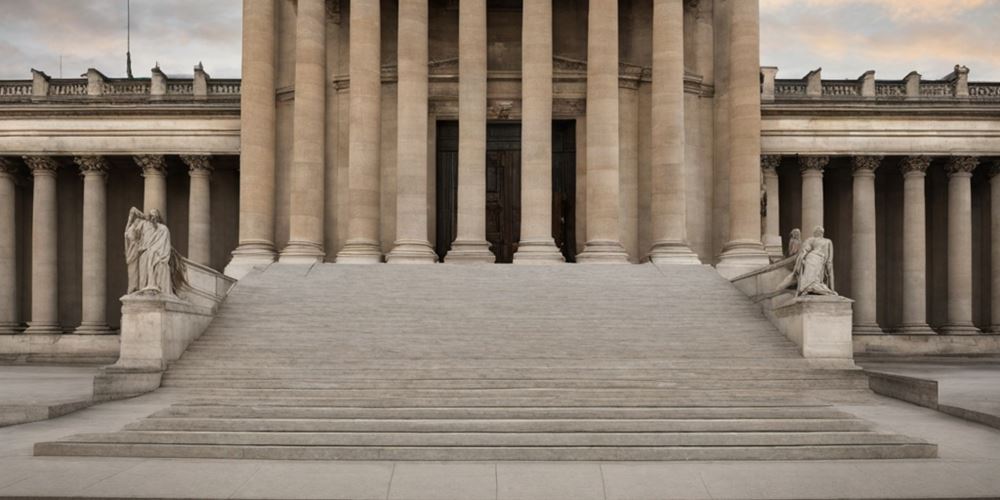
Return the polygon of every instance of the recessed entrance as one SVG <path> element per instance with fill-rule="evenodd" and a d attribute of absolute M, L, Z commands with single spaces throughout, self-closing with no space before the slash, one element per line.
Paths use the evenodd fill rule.
<path fill-rule="evenodd" d="M 511 263 L 520 237 L 521 203 L 521 125 L 516 123 L 488 124 L 487 130 L 486 179 L 486 237 L 498 263 Z M 568 261 L 573 262 L 575 253 L 575 122 L 571 120 L 553 122 L 553 192 L 552 223 L 554 239 Z M 437 235 L 434 247 L 440 258 L 445 258 L 455 237 L 457 224 L 458 144 L 459 127 L 457 121 L 439 121 L 437 127 L 437 192 Z"/>

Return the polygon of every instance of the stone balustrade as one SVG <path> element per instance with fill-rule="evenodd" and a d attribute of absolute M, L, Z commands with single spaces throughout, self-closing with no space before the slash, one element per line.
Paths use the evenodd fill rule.
<path fill-rule="evenodd" d="M 174 77 L 166 75 L 157 67 L 152 69 L 150 78 L 111 78 L 93 68 L 79 78 L 53 78 L 41 71 L 32 70 L 33 80 L 0 80 L 0 103 L 27 101 L 55 101 L 101 98 L 116 100 L 139 100 L 154 99 L 185 100 L 197 99 L 238 100 L 241 88 L 241 79 L 211 79 L 200 64 L 194 68 L 193 76 Z"/>
<path fill-rule="evenodd" d="M 969 69 L 959 64 L 952 73 L 938 80 L 924 80 L 919 73 L 913 72 L 901 80 L 880 80 L 875 78 L 875 71 L 870 71 L 856 79 L 838 79 L 822 80 L 821 69 L 814 70 L 801 79 L 776 79 L 778 69 L 773 67 L 762 67 L 762 100 L 766 102 L 814 99 L 823 100 L 911 100 L 928 101 L 941 100 L 1000 101 L 1000 82 L 969 82 Z"/>

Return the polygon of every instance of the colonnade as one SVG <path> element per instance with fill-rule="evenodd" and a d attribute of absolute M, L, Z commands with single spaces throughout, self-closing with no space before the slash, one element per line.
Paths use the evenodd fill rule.
<path fill-rule="evenodd" d="M 946 158 L 945 169 L 948 176 L 947 197 L 947 320 L 939 329 L 942 334 L 965 335 L 982 333 L 973 323 L 973 225 L 971 180 L 975 169 L 982 163 L 980 158 L 972 156 L 955 156 Z M 901 302 L 903 317 L 897 333 L 916 335 L 936 333 L 928 324 L 927 301 L 927 257 L 926 176 L 933 159 L 928 156 L 914 155 L 901 158 L 900 165 L 903 181 Z M 877 321 L 877 226 L 875 173 L 885 158 L 877 155 L 859 155 L 851 157 L 852 176 L 851 239 L 848 250 L 851 256 L 851 297 L 854 301 L 854 333 L 859 334 L 884 334 Z M 811 236 L 813 228 L 824 224 L 824 172 L 830 164 L 829 156 L 803 155 L 797 157 L 801 175 L 801 227 L 803 240 Z M 996 175 L 1000 170 L 1000 161 L 990 167 L 991 225 L 990 317 L 993 324 L 1000 324 L 1000 182 Z M 779 193 L 777 170 L 781 156 L 768 155 L 761 158 L 767 203 L 767 218 L 763 240 L 769 242 L 782 241 L 777 218 Z"/>
<path fill-rule="evenodd" d="M 59 240 L 57 174 L 61 168 L 71 168 L 52 156 L 24 156 L 23 160 L 32 176 L 31 243 L 31 309 L 26 334 L 66 334 L 59 320 Z M 72 161 L 79 170 L 83 182 L 81 267 L 82 271 L 81 323 L 72 333 L 84 335 L 106 334 L 113 333 L 107 319 L 107 267 L 108 203 L 106 189 L 110 164 L 105 156 L 75 156 Z M 17 318 L 17 274 L 15 184 L 20 169 L 14 160 L 0 157 L 0 282 L 0 334 L 12 334 L 21 331 Z M 189 169 L 190 181 L 188 236 L 188 259 L 198 264 L 209 265 L 211 246 L 211 157 L 207 155 L 182 155 L 181 159 Z M 154 209 L 167 217 L 167 163 L 164 155 L 141 155 L 132 158 L 143 176 L 143 210 L 147 213 Z"/>
<path fill-rule="evenodd" d="M 324 48 L 326 43 L 324 0 L 299 0 L 296 19 L 295 100 L 289 224 L 290 240 L 284 249 L 275 249 L 275 95 L 274 1 L 244 2 L 244 40 L 240 242 L 226 273 L 238 276 L 257 263 L 270 261 L 307 262 L 333 260 L 323 245 L 324 198 L 322 176 Z M 335 261 L 346 263 L 430 263 L 436 261 L 427 233 L 428 1 L 402 0 L 398 12 L 397 184 L 395 248 L 383 257 L 379 236 L 379 140 L 381 80 L 380 47 L 381 14 L 378 2 L 351 0 L 349 40 L 349 122 L 347 186 L 346 240 Z M 653 0 L 652 173 L 651 247 L 640 250 L 656 262 L 698 263 L 686 236 L 684 81 L 684 0 Z M 619 134 L 619 33 L 618 0 L 593 0 L 589 2 L 586 105 L 586 240 L 579 262 L 627 263 L 628 259 L 620 237 Z M 522 22 L 522 233 L 514 263 L 558 263 L 564 260 L 553 242 L 551 220 L 551 134 L 553 91 L 553 9 L 551 0 L 524 0 Z M 730 120 L 734 131 L 730 159 L 730 241 L 721 257 L 722 265 L 744 269 L 766 263 L 757 211 L 760 104 L 758 75 L 759 15 L 757 2 L 736 2 L 730 15 Z M 464 0 L 459 3 L 458 63 L 459 145 L 458 157 L 457 232 L 446 262 L 494 262 L 486 237 L 485 171 L 487 107 L 487 0 Z"/>

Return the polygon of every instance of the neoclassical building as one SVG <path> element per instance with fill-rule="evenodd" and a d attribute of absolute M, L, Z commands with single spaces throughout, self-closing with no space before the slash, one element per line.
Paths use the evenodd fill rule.
<path fill-rule="evenodd" d="M 193 262 L 239 277 L 257 265 L 273 262 L 364 264 L 504 263 L 553 265 L 658 262 L 714 265 L 727 278 L 763 266 L 783 255 L 791 229 L 824 226 L 836 245 L 837 290 L 853 299 L 857 351 L 889 352 L 905 338 L 974 339 L 919 341 L 921 352 L 981 352 L 996 344 L 976 340 L 1000 329 L 1000 186 L 1000 83 L 969 82 L 969 70 L 960 66 L 943 78 L 880 79 L 871 71 L 854 80 L 823 80 L 819 70 L 797 79 L 777 79 L 777 69 L 759 66 L 759 5 L 749 0 L 244 0 L 243 80 L 213 80 L 199 64 L 192 75 L 175 78 L 154 67 L 150 78 L 112 78 L 92 69 L 80 78 L 58 79 L 34 70 L 31 80 L 0 81 L 0 357 L 114 359 L 121 296 L 126 286 L 122 230 L 130 205 L 163 212 L 177 248 Z"/>

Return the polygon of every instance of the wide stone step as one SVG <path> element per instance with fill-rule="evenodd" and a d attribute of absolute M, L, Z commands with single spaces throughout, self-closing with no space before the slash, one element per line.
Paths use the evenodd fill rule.
<path fill-rule="evenodd" d="M 717 380 L 824 380 L 834 378 L 855 378 L 863 381 L 868 379 L 861 370 L 822 370 L 802 366 L 784 369 L 768 368 L 665 369 L 583 368 L 524 368 L 514 369 L 492 368 L 440 369 L 340 368 L 323 368 L 309 369 L 278 367 L 269 369 L 255 368 L 217 368 L 175 364 L 164 375 L 164 379 L 200 379 L 337 381 L 410 380 L 495 380 L 598 381 L 602 382 L 706 379 Z"/>
<path fill-rule="evenodd" d="M 693 359 L 682 358 L 666 359 L 610 359 L 593 358 L 585 359 L 540 357 L 532 359 L 516 358 L 466 358 L 462 359 L 448 358 L 383 358 L 376 361 L 368 358 L 326 360 L 321 362 L 307 363 L 293 358 L 283 359 L 197 360 L 184 357 L 172 365 L 171 369 L 182 369 L 188 367 L 222 369 L 286 369 L 291 366 L 297 369 L 373 369 L 381 367 L 387 370 L 400 369 L 472 370 L 485 368 L 508 370 L 533 369 L 630 369 L 680 369 L 703 368 L 707 366 L 722 366 L 730 368 L 807 368 L 817 363 L 800 358 L 734 358 L 730 357 Z"/>
<path fill-rule="evenodd" d="M 809 389 L 821 384 L 822 390 L 841 389 L 867 389 L 867 381 L 850 379 L 762 380 L 701 380 L 655 381 L 627 380 L 605 381 L 543 380 L 387 380 L 334 382 L 316 381 L 281 380 L 200 379 L 171 377 L 163 381 L 163 387 L 208 389 L 221 388 L 229 389 L 296 390 L 406 390 L 410 391 L 433 390 L 448 390 L 452 391 L 469 390 L 494 391 L 525 390 L 618 390 L 625 391 L 639 389 L 711 390 L 726 389 Z"/>
<path fill-rule="evenodd" d="M 448 419 L 400 419 L 382 418 L 360 419 L 315 419 L 205 418 L 148 418 L 125 427 L 131 431 L 172 431 L 285 432 L 406 432 L 410 433 L 433 432 L 609 432 L 858 432 L 871 430 L 865 422 L 857 419 L 718 419 L 714 420 L 610 419 L 555 419 L 533 420 L 491 419 L 464 420 Z"/>
<path fill-rule="evenodd" d="M 906 444 L 782 446 L 693 446 L 662 447 L 646 446 L 624 447 L 619 446 L 603 447 L 590 446 L 568 447 L 545 446 L 509 447 L 442 447 L 268 446 L 126 444 L 56 442 L 35 444 L 35 456 L 104 456 L 162 458 L 268 459 L 287 460 L 361 460 L 484 461 L 647 461 L 792 460 L 890 459 L 936 458 L 937 445 L 923 443 Z"/>

